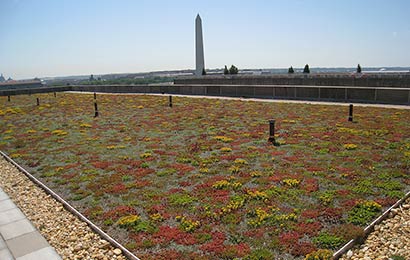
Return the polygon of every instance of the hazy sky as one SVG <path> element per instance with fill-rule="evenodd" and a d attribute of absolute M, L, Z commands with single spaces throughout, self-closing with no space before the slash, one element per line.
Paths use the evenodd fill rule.
<path fill-rule="evenodd" d="M 50 76 L 100 74 L 122 72 L 136 72 L 195 68 L 194 19 L 199 12 L 203 22 L 205 61 L 206 68 L 220 68 L 234 63 L 238 68 L 273 68 L 302 67 L 307 63 L 312 67 L 355 67 L 359 62 L 363 67 L 374 66 L 410 66 L 410 0 L 404 0 L 240 0 L 44 0 L 0 0 L 0 74 L 17 79 Z"/>

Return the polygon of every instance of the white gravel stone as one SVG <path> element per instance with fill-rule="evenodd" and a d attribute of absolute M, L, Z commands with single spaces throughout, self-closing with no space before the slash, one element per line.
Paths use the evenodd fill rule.
<path fill-rule="evenodd" d="M 115 255 L 119 255 L 123 252 L 119 249 L 117 248 L 113 250 L 113 251 Z"/>
<path fill-rule="evenodd" d="M 356 249 L 350 250 L 343 256 L 339 259 L 345 260 L 350 259 L 374 259 L 381 260 L 388 259 L 394 255 L 401 256 L 405 259 L 410 259 L 410 252 L 409 248 L 410 244 L 410 199 L 407 199 L 399 209 L 394 209 L 390 215 L 390 217 L 374 227 L 375 231 L 370 234 L 363 245 Z"/>

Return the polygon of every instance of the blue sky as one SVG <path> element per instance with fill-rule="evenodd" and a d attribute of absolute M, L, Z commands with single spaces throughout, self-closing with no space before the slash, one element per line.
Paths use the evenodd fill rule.
<path fill-rule="evenodd" d="M 238 68 L 273 68 L 302 67 L 307 63 L 312 67 L 355 67 L 359 62 L 363 67 L 376 66 L 410 66 L 410 1 L 406 0 L 256 0 L 249 1 L 231 0 L 84 0 L 0 0 L 0 72 L 15 79 L 51 76 L 137 72 L 195 68 L 194 19 L 199 12 L 203 21 L 205 64 L 207 68 L 220 68 L 234 63 Z"/>

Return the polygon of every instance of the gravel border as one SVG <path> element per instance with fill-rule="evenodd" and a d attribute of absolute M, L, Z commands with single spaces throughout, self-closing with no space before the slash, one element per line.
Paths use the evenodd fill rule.
<path fill-rule="evenodd" d="M 127 259 L 122 253 L 121 249 L 115 248 L 107 241 L 91 230 L 89 226 L 64 208 L 62 204 L 58 202 L 44 191 L 33 183 L 30 179 L 23 174 L 14 166 L 2 157 L 0 159 L 0 185 L 8 195 L 27 217 L 63 259 L 100 259 L 105 260 L 114 259 L 123 260 Z"/>
<path fill-rule="evenodd" d="M 349 251 L 339 259 L 344 260 L 350 259 L 353 260 L 361 259 L 368 260 L 378 259 L 376 260 L 386 260 L 391 259 L 392 256 L 400 256 L 404 259 L 410 259 L 410 199 L 407 199 L 402 205 L 395 209 L 391 210 L 389 217 L 374 227 L 374 231 L 370 233 L 365 242 L 358 248 Z"/>

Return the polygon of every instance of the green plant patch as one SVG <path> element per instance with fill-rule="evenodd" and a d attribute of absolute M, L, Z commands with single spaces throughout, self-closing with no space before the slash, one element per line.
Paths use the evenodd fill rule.
<path fill-rule="evenodd" d="M 323 232 L 313 239 L 313 242 L 319 247 L 329 249 L 336 249 L 343 245 L 344 241 L 344 239 L 338 236 L 332 235 L 325 232 Z"/>
<path fill-rule="evenodd" d="M 134 227 L 133 225 L 133 230 L 137 232 L 141 232 L 154 233 L 158 231 L 158 227 L 153 223 L 149 221 L 140 221 L 142 222 L 138 222 Z"/>
<path fill-rule="evenodd" d="M 348 212 L 348 217 L 347 221 L 350 223 L 357 225 L 364 226 L 371 223 L 370 222 L 370 221 L 380 214 L 382 206 L 377 203 L 373 201 L 365 201 L 359 203 L 352 208 L 353 209 Z"/>
<path fill-rule="evenodd" d="M 180 206 L 186 206 L 192 204 L 196 199 L 187 194 L 183 194 L 175 193 L 176 194 L 172 194 L 169 196 L 169 200 L 171 205 Z"/>

